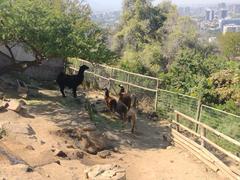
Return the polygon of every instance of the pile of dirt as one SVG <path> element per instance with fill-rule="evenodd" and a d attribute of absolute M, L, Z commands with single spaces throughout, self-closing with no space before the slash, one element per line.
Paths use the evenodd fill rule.
<path fill-rule="evenodd" d="M 105 134 L 100 132 L 92 123 L 81 128 L 80 127 L 74 128 L 65 128 L 57 132 L 57 135 L 63 137 L 61 136 L 66 136 L 69 138 L 73 139 L 76 147 L 90 154 L 96 155 L 98 153 L 104 150 L 114 149 L 115 145 L 114 140 L 113 142 L 111 138 L 107 138 L 111 136 L 106 136 Z"/>

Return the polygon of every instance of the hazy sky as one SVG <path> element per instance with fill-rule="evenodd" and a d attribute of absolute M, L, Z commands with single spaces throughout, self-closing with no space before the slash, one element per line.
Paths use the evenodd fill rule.
<path fill-rule="evenodd" d="M 87 0 L 91 6 L 94 11 L 107 11 L 116 10 L 120 10 L 122 5 L 122 0 Z M 224 0 L 172 0 L 172 2 L 178 5 L 189 5 L 206 4 L 212 4 L 217 3 L 224 2 Z M 240 3 L 240 0 L 225 0 L 226 3 Z M 160 2 L 163 0 L 156 0 L 154 1 Z"/>

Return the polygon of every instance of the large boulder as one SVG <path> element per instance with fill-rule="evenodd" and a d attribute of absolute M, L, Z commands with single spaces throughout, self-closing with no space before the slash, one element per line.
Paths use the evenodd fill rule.
<path fill-rule="evenodd" d="M 88 168 L 83 172 L 85 172 L 85 176 L 87 180 L 126 180 L 126 170 L 118 165 L 114 164 L 107 164 L 105 165 L 96 165 Z"/>
<path fill-rule="evenodd" d="M 49 81 L 56 80 L 58 74 L 64 70 L 64 59 L 62 58 L 49 58 L 49 60 L 43 62 L 41 65 L 37 66 L 33 66 L 27 69 L 24 73 L 26 75 L 32 78 L 45 81 Z"/>
<path fill-rule="evenodd" d="M 61 136 L 67 135 L 71 138 L 75 140 L 75 145 L 80 149 L 91 154 L 95 154 L 94 155 L 101 151 L 111 149 L 113 149 L 114 145 L 113 145 L 111 140 L 107 139 L 103 134 L 96 130 L 95 131 L 95 126 L 85 126 L 82 128 L 68 128 L 58 131 L 58 133 L 57 134 Z M 91 131 L 86 131 L 86 130 L 90 130 Z"/>

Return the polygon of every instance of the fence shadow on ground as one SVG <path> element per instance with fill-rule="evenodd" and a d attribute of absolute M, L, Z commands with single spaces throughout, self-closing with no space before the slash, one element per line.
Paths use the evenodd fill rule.
<path fill-rule="evenodd" d="M 170 132 L 170 128 L 166 125 L 160 125 L 160 123 L 152 121 L 147 118 L 147 114 L 142 113 L 138 113 L 137 128 L 135 134 L 131 134 L 130 129 L 130 124 L 122 128 L 122 124 L 120 120 L 116 117 L 112 119 L 110 118 L 108 113 L 97 112 L 94 116 L 92 122 L 96 124 L 99 131 L 101 132 L 110 131 L 120 137 L 119 146 L 121 143 L 129 145 L 129 148 L 142 149 L 140 150 L 151 149 L 164 149 L 171 144 L 169 142 Z M 86 100 L 83 94 L 79 93 L 80 96 L 76 99 L 72 98 L 70 93 L 67 98 L 62 98 L 59 92 L 55 90 L 55 91 L 46 89 L 38 92 L 35 96 L 28 99 L 28 103 L 30 107 L 30 110 L 33 114 L 43 116 L 54 122 L 60 127 L 64 128 L 69 127 L 77 127 L 84 124 L 89 123 L 90 119 L 85 109 L 86 104 Z M 96 107 L 105 106 L 103 98 L 100 94 L 98 99 L 94 97 L 90 103 L 94 103 Z"/>

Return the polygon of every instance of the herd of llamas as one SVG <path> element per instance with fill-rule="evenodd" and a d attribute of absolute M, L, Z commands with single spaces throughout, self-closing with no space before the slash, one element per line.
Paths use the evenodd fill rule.
<path fill-rule="evenodd" d="M 131 132 L 134 133 L 135 131 L 137 117 L 136 108 L 137 99 L 135 95 L 131 95 L 126 92 L 124 86 L 120 85 L 119 84 L 120 90 L 120 91 L 118 95 L 120 99 L 116 100 L 114 97 L 110 96 L 110 93 L 108 88 L 107 87 L 103 88 L 104 92 L 104 99 L 107 106 L 110 112 L 114 114 L 117 113 L 124 124 L 125 123 L 131 122 Z M 73 97 L 77 98 L 77 92 L 76 94 L 77 88 L 78 86 L 83 83 L 84 79 L 84 72 L 89 69 L 89 67 L 85 65 L 81 65 L 77 75 L 68 75 L 64 73 L 63 72 L 59 74 L 56 81 L 58 85 L 63 97 L 66 97 L 64 90 L 67 87 L 72 90 L 73 94 Z"/>

